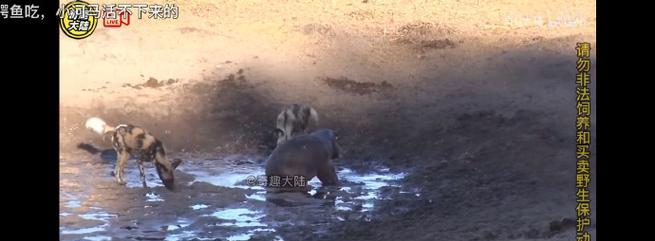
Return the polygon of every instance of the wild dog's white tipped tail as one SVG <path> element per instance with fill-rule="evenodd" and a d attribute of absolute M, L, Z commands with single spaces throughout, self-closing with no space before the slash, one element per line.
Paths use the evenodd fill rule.
<path fill-rule="evenodd" d="M 97 117 L 92 117 L 87 120 L 85 126 L 86 128 L 91 130 L 101 135 L 105 134 L 105 133 L 107 126 L 106 122 L 101 119 Z"/>

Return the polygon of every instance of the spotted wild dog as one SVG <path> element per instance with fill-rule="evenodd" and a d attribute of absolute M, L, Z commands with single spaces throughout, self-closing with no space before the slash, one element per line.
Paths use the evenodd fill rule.
<path fill-rule="evenodd" d="M 124 170 L 127 162 L 131 155 L 136 157 L 140 173 L 140 177 L 144 188 L 147 187 L 143 162 L 154 162 L 158 175 L 167 189 L 172 190 L 174 187 L 174 172 L 176 168 L 183 160 L 177 159 L 170 161 L 167 159 L 164 147 L 161 141 L 156 138 L 143 128 L 128 124 L 122 124 L 115 126 L 111 126 L 101 119 L 94 117 L 87 120 L 85 127 L 101 135 L 111 135 L 111 142 L 114 149 L 117 153 L 117 161 L 114 173 L 118 183 L 122 185 L 126 183 L 124 180 Z"/>
<path fill-rule="evenodd" d="M 308 105 L 300 104 L 294 104 L 287 106 L 277 116 L 275 133 L 277 136 L 277 144 L 278 146 L 286 142 L 295 136 L 303 134 L 306 134 L 318 126 L 319 117 L 316 110 Z"/>

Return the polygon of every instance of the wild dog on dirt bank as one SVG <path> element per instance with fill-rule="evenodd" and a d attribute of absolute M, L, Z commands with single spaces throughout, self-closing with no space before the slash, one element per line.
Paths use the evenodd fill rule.
<path fill-rule="evenodd" d="M 334 185 L 338 185 L 338 179 L 335 168 L 331 160 L 339 157 L 339 149 L 334 131 L 327 129 L 319 129 L 309 134 L 297 136 L 282 144 L 276 148 L 266 161 L 266 168 L 265 173 L 267 180 L 271 180 L 277 177 L 281 185 L 279 190 L 300 191 L 307 191 L 308 189 L 306 182 L 316 176 L 325 186 Z M 293 180 L 291 186 L 282 185 L 286 177 Z M 301 177 L 305 181 L 305 185 L 299 186 L 297 181 Z M 267 182 L 269 188 L 276 189 L 272 182 Z"/>
<path fill-rule="evenodd" d="M 277 136 L 277 144 L 278 146 L 286 142 L 295 136 L 305 134 L 318 126 L 318 115 L 315 109 L 307 105 L 301 104 L 291 104 L 293 105 L 286 106 L 279 114 L 276 121 L 276 126 L 275 133 Z"/>
<path fill-rule="evenodd" d="M 137 161 L 139 168 L 141 181 L 145 189 L 147 187 L 143 163 L 153 161 L 159 176 L 166 188 L 172 190 L 174 186 L 174 171 L 181 162 L 181 160 L 177 159 L 170 161 L 166 158 L 166 154 L 162 142 L 157 139 L 143 128 L 128 124 L 122 124 L 115 126 L 108 125 L 101 118 L 94 117 L 87 120 L 85 127 L 101 135 L 111 134 L 111 139 L 112 145 L 118 156 L 116 166 L 114 171 L 117 182 L 122 185 L 126 183 L 124 180 L 124 170 L 127 162 L 131 155 L 138 157 Z"/>

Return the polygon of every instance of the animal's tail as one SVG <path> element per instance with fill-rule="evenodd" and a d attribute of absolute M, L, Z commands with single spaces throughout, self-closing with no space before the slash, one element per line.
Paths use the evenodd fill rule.
<path fill-rule="evenodd" d="M 87 120 L 85 126 L 88 129 L 100 135 L 102 135 L 106 134 L 115 130 L 115 127 L 113 126 L 108 125 L 105 121 L 97 117 L 92 117 Z"/>

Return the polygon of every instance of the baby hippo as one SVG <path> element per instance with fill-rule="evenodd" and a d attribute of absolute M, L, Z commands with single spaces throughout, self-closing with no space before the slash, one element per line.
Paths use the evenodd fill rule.
<path fill-rule="evenodd" d="M 267 187 L 280 191 L 308 191 L 309 189 L 307 182 L 316 176 L 320 180 L 323 185 L 338 185 L 338 178 L 336 174 L 335 168 L 331 160 L 339 157 L 339 148 L 336 142 L 334 131 L 327 129 L 319 129 L 309 134 L 297 136 L 282 144 L 275 149 L 266 162 L 266 167 Z"/>

